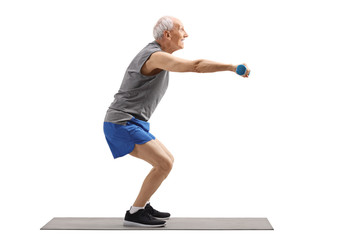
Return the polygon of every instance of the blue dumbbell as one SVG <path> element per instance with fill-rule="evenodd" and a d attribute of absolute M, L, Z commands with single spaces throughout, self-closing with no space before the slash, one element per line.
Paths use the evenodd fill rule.
<path fill-rule="evenodd" d="M 238 65 L 236 71 L 237 74 L 242 76 L 243 75 L 246 73 L 247 67 L 246 69 L 245 65 Z M 250 75 L 250 71 L 249 74 L 247 75 Z"/>

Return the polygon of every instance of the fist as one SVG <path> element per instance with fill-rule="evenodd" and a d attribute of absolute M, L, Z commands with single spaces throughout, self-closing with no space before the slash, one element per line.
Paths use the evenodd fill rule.
<path fill-rule="evenodd" d="M 248 65 L 244 63 L 242 64 L 246 67 L 246 71 L 244 75 L 243 76 L 244 78 L 248 78 L 249 74 L 250 74 L 250 70 L 248 66 L 246 66 Z"/>
<path fill-rule="evenodd" d="M 238 64 L 235 68 L 235 72 L 239 75 L 245 78 L 245 77 L 247 78 L 248 77 L 250 73 L 250 69 L 248 67 L 244 62 L 243 64 L 239 65 Z"/>

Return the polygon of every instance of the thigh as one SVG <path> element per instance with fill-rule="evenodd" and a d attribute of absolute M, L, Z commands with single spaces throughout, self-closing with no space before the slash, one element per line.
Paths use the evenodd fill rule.
<path fill-rule="evenodd" d="M 171 158 L 168 155 L 163 149 L 155 140 L 151 140 L 146 143 L 142 144 L 135 144 L 135 148 L 134 149 L 130 154 L 130 155 L 141 159 L 146 161 L 152 165 L 155 166 L 165 166 L 171 164 L 172 162 Z"/>
<path fill-rule="evenodd" d="M 163 149 L 170 158 L 172 161 L 173 162 L 174 162 L 174 158 L 173 156 L 167 148 L 156 138 L 155 140 L 158 145 Z"/>

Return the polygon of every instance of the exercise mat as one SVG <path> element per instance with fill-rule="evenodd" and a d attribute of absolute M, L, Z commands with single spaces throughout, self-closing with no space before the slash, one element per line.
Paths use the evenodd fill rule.
<path fill-rule="evenodd" d="M 123 227 L 123 218 L 94 218 L 86 217 L 88 218 L 72 217 L 57 217 L 59 218 L 54 218 L 41 228 L 41 230 L 274 230 L 267 218 L 175 218 L 170 218 L 164 227 L 151 228 L 145 227 Z"/>

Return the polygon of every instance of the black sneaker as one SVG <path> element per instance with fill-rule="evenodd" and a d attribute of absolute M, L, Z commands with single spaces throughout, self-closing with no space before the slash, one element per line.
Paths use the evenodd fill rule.
<path fill-rule="evenodd" d="M 165 226 L 166 222 L 165 221 L 159 220 L 150 215 L 148 211 L 144 209 L 141 209 L 136 212 L 130 215 L 130 211 L 127 211 L 125 216 L 123 225 L 127 227 L 161 227 Z"/>
<path fill-rule="evenodd" d="M 149 212 L 151 216 L 152 216 L 157 219 L 164 220 L 168 220 L 170 217 L 170 213 L 164 212 L 160 212 L 154 209 L 150 204 L 149 202 L 145 207 L 145 210 Z"/>

